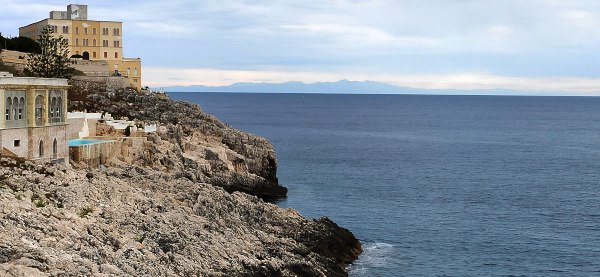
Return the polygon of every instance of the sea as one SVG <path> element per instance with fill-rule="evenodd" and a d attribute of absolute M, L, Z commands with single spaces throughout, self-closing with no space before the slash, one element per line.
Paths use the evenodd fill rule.
<path fill-rule="evenodd" d="M 288 197 L 277 202 L 278 206 L 295 208 L 307 218 L 328 217 L 354 233 L 362 241 L 364 252 L 348 269 L 351 276 L 600 276 L 600 97 L 464 96 L 220 93 L 168 93 L 172 98 L 200 104 L 203 110 L 216 116 L 231 126 L 269 139 L 277 150 L 279 182 L 289 189 Z"/>

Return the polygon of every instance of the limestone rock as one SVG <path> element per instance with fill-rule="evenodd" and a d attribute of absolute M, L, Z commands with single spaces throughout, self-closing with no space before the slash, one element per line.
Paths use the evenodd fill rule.
<path fill-rule="evenodd" d="M 133 161 L 129 157 L 120 159 L 124 162 L 147 166 L 186 177 L 196 181 L 205 182 L 222 187 L 229 191 L 240 191 L 262 197 L 286 197 L 287 189 L 279 184 L 276 176 L 277 160 L 273 147 L 266 139 L 234 129 L 212 116 L 201 111 L 199 106 L 185 102 L 172 100 L 153 94 L 141 94 L 134 90 L 125 90 L 109 91 L 105 86 L 89 84 L 75 79 L 69 82 L 72 86 L 69 92 L 69 110 L 86 110 L 92 112 L 107 112 L 117 117 L 148 122 L 158 122 L 162 124 L 156 134 L 148 136 L 149 143 Z M 103 134 L 110 134 L 111 130 L 102 130 Z"/>
<path fill-rule="evenodd" d="M 230 193 L 212 185 L 192 181 L 187 178 L 177 178 L 157 170 L 134 166 L 88 170 L 68 170 L 59 166 L 26 164 L 2 158 L 0 162 L 0 247 L 0 276 L 247 276 L 346 276 L 345 264 L 355 259 L 360 251 L 360 244 L 350 232 L 327 219 L 307 220 L 293 210 L 280 208 L 248 194 L 238 192 Z M 89 172 L 94 178 L 87 178 Z"/>

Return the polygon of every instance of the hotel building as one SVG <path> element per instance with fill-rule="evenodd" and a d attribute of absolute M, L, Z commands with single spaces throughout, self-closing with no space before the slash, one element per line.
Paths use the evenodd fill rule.
<path fill-rule="evenodd" d="M 126 77 L 131 85 L 139 90 L 141 86 L 142 79 L 141 58 L 123 58 L 123 31 L 122 22 L 114 21 L 102 21 L 88 20 L 87 15 L 88 9 L 86 5 L 71 4 L 67 6 L 67 11 L 51 11 L 48 18 L 19 28 L 19 35 L 35 39 L 37 39 L 39 35 L 45 26 L 52 26 L 55 36 L 61 36 L 67 39 L 70 55 L 81 55 L 83 60 L 98 61 L 103 61 L 107 63 L 107 71 L 99 75 L 116 75 Z"/>

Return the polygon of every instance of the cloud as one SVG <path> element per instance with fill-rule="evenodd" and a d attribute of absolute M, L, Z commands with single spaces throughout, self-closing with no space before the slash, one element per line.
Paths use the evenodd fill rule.
<path fill-rule="evenodd" d="M 437 83 L 424 77 L 443 80 L 446 87 L 460 80 L 463 88 L 468 81 L 480 87 L 483 79 L 494 85 L 526 84 L 530 87 L 545 87 L 537 83 L 545 81 L 556 85 L 569 84 L 580 90 L 590 90 L 582 85 L 591 83 L 588 79 L 600 75 L 600 39 L 600 1 L 584 0 L 563 1 L 555 0 L 515 0 L 493 1 L 484 0 L 410 1 L 378 0 L 346 0 L 301 2 L 290 0 L 214 0 L 126 1 L 107 0 L 88 2 L 90 19 L 123 21 L 124 51 L 128 56 L 141 57 L 145 68 L 183 68 L 213 68 L 235 80 L 283 80 L 285 75 L 296 81 L 320 80 L 318 76 L 327 76 L 326 81 L 346 78 L 371 79 L 374 75 L 379 80 L 433 86 Z M 0 32 L 15 36 L 19 27 L 47 17 L 49 10 L 66 9 L 66 3 L 58 0 L 41 1 L 29 0 L 0 0 Z M 177 75 L 167 79 L 158 74 L 144 76 L 144 80 L 156 83 L 175 82 Z M 210 72 L 205 73 L 215 79 L 201 78 L 203 83 L 224 83 L 225 79 Z M 471 78 L 450 75 L 456 72 L 470 72 Z M 180 82 L 192 83 L 196 77 L 187 75 Z M 399 76 L 414 76 L 402 80 Z M 567 77 L 584 78 L 578 81 Z M 492 77 L 480 72 L 490 73 Z"/>
<path fill-rule="evenodd" d="M 600 78 L 554 77 L 525 77 L 503 76 L 484 73 L 419 74 L 386 74 L 352 73 L 276 70 L 229 70 L 206 68 L 177 68 L 145 67 L 144 73 L 147 86 L 158 87 L 181 85 L 188 86 L 193 85 L 224 86 L 239 82 L 272 83 L 279 83 L 302 80 L 307 83 L 322 82 L 332 82 L 344 79 L 355 81 L 376 81 L 395 85 L 402 87 L 443 90 L 447 89 L 456 90 L 495 89 L 506 89 L 524 92 L 549 92 L 567 95 L 600 95 Z"/>

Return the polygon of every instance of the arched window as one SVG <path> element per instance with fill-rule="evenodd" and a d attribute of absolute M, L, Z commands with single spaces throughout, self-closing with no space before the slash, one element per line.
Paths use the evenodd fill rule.
<path fill-rule="evenodd" d="M 12 119 L 11 118 L 12 100 L 9 96 L 6 101 L 6 115 L 5 119 L 8 120 Z"/>
<path fill-rule="evenodd" d="M 57 117 L 62 118 L 63 113 L 62 108 L 62 97 L 58 97 L 56 108 L 56 111 Z"/>
<path fill-rule="evenodd" d="M 43 140 L 40 140 L 39 145 L 38 154 L 39 152 L 39 157 L 43 157 L 44 155 L 44 145 Z"/>
<path fill-rule="evenodd" d="M 13 100 L 13 106 L 12 104 L 13 110 L 13 117 L 12 115 L 13 120 L 17 120 L 18 119 L 18 115 L 17 110 L 18 112 L 19 101 L 17 97 L 14 97 Z"/>
<path fill-rule="evenodd" d="M 36 97 L 35 104 L 35 118 L 37 119 L 41 119 L 43 114 L 43 96 L 39 95 Z"/>
<path fill-rule="evenodd" d="M 20 120 L 24 118 L 24 115 L 23 115 L 25 107 L 25 98 L 23 97 L 21 97 L 19 102 L 18 113 L 18 119 Z"/>
<path fill-rule="evenodd" d="M 56 102 L 56 98 L 54 97 L 52 97 L 50 103 L 49 116 L 50 118 L 54 118 L 55 116 L 54 109 Z"/>
<path fill-rule="evenodd" d="M 138 76 L 138 69 L 136 68 L 135 67 L 133 72 L 134 76 Z"/>
<path fill-rule="evenodd" d="M 53 158 L 56 159 L 57 157 L 57 155 L 58 149 L 56 137 L 53 142 Z"/>

